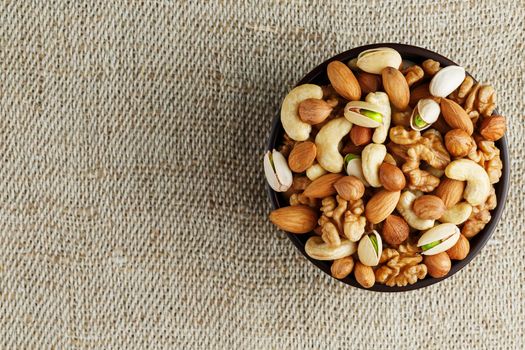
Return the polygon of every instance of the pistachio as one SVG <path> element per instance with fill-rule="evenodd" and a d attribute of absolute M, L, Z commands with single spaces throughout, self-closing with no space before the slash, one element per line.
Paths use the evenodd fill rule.
<path fill-rule="evenodd" d="M 417 245 L 419 247 L 423 250 L 422 255 L 434 255 L 445 251 L 455 245 L 458 240 L 460 236 L 460 232 L 459 228 L 455 225 L 450 223 L 445 223 L 436 226 L 425 232 L 420 238 Z"/>
<path fill-rule="evenodd" d="M 382 250 L 382 242 L 381 237 L 375 229 L 371 234 L 366 235 L 362 237 L 359 243 L 358 248 L 358 254 L 360 262 L 368 266 L 376 266 L 379 262 L 381 256 Z"/>
<path fill-rule="evenodd" d="M 344 161 L 346 172 L 349 176 L 354 176 L 361 180 L 366 187 L 370 186 L 368 182 L 366 180 L 363 173 L 362 166 L 362 161 L 360 156 L 353 154 L 347 154 L 344 159 Z"/>
<path fill-rule="evenodd" d="M 428 98 L 429 99 L 421 99 L 416 106 L 412 112 L 410 120 L 410 125 L 412 129 L 419 131 L 426 129 L 431 126 L 432 123 L 436 122 L 440 114 L 440 108 L 439 104 L 432 99 Z"/>
<path fill-rule="evenodd" d="M 352 123 L 363 127 L 372 128 L 376 128 L 382 125 L 383 120 L 383 116 L 382 112 L 381 107 L 376 105 L 369 102 L 361 101 L 352 101 L 345 106 L 344 113 L 345 118 Z"/>
<path fill-rule="evenodd" d="M 358 56 L 356 64 L 358 68 L 368 73 L 375 74 L 381 74 L 381 72 L 384 68 L 389 67 L 398 69 L 401 65 L 402 61 L 401 55 L 395 50 L 391 48 L 385 47 L 376 48 L 367 50 L 360 53 Z"/>
<path fill-rule="evenodd" d="M 466 74 L 464 68 L 459 66 L 447 66 L 436 73 L 432 79 L 429 86 L 429 90 L 431 95 L 442 98 L 446 97 L 459 87 L 465 78 Z"/>
<path fill-rule="evenodd" d="M 284 156 L 279 152 L 277 150 L 273 150 L 273 152 L 268 150 L 264 157 L 264 170 L 267 180 L 269 184 L 272 189 L 278 192 L 284 192 L 288 190 L 292 185 L 293 181 L 293 176 L 291 171 Z"/>

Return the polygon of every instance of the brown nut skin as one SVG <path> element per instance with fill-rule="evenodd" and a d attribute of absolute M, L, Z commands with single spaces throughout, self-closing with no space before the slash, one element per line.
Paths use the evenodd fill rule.
<path fill-rule="evenodd" d="M 434 195 L 424 195 L 419 197 L 414 201 L 412 209 L 417 216 L 422 219 L 437 220 L 442 216 L 446 209 L 445 205 L 442 200 L 438 197 Z"/>
<path fill-rule="evenodd" d="M 434 255 L 426 255 L 423 261 L 427 268 L 429 275 L 435 278 L 440 278 L 446 276 L 449 272 L 451 268 L 451 260 L 446 252 L 442 252 Z"/>
<path fill-rule="evenodd" d="M 325 101 L 321 99 L 315 99 L 311 98 L 303 101 L 299 104 L 298 111 L 299 116 L 301 120 L 308 124 L 313 125 L 321 123 L 329 116 L 333 109 L 331 105 Z"/>
<path fill-rule="evenodd" d="M 472 135 L 473 131 L 473 125 L 472 121 L 466 111 L 458 104 L 450 99 L 442 98 L 440 102 L 441 111 L 444 118 L 447 123 L 451 128 L 456 129 L 461 129 L 467 132 L 467 134 Z"/>
<path fill-rule="evenodd" d="M 350 139 L 355 146 L 363 146 L 369 144 L 372 140 L 373 130 L 370 128 L 363 127 L 358 125 L 353 125 L 351 130 L 350 133 Z"/>
<path fill-rule="evenodd" d="M 400 191 L 394 191 L 381 190 L 373 195 L 370 199 L 366 205 L 365 210 L 365 215 L 367 219 L 370 223 L 375 224 L 379 223 L 386 219 L 395 209 L 400 197 Z"/>
<path fill-rule="evenodd" d="M 317 147 L 313 142 L 309 141 L 302 142 L 296 143 L 289 156 L 288 157 L 288 164 L 290 168 L 293 172 L 300 173 L 305 172 L 308 168 L 312 166 L 315 160 L 317 153 Z"/>
<path fill-rule="evenodd" d="M 460 237 L 454 246 L 447 250 L 446 252 L 452 260 L 462 260 L 466 258 L 469 253 L 470 249 L 470 245 L 469 241 L 464 235 L 460 235 Z"/>
<path fill-rule="evenodd" d="M 323 198 L 334 195 L 336 192 L 334 185 L 335 182 L 344 176 L 341 174 L 330 173 L 321 176 L 310 183 L 306 188 L 303 193 L 306 196 L 310 198 Z"/>
<path fill-rule="evenodd" d="M 506 129 L 506 119 L 502 116 L 497 115 L 483 119 L 480 125 L 480 134 L 487 140 L 492 141 L 496 141 L 503 137 L 505 133 Z"/>
<path fill-rule="evenodd" d="M 294 206 L 282 207 L 271 212 L 269 217 L 270 221 L 283 231 L 285 231 L 297 234 L 302 234 L 307 233 L 316 228 L 318 219 L 317 211 L 305 205 L 298 205 Z"/>
<path fill-rule="evenodd" d="M 378 75 L 373 74 L 365 72 L 360 72 L 357 77 L 357 79 L 361 88 L 362 93 L 366 94 L 380 90 L 381 86 L 381 77 Z"/>
<path fill-rule="evenodd" d="M 445 145 L 450 154 L 454 157 L 461 158 L 467 156 L 471 149 L 475 146 L 475 142 L 471 136 L 468 133 L 461 129 L 454 129 L 447 132 L 445 136 Z"/>
<path fill-rule="evenodd" d="M 379 175 L 380 181 L 384 188 L 389 191 L 399 191 L 404 188 L 406 184 L 406 180 L 404 175 L 400 169 L 396 166 L 385 162 L 380 165 L 379 171 Z"/>
<path fill-rule="evenodd" d="M 365 288 L 371 288 L 375 283 L 375 276 L 373 268 L 365 265 L 360 262 L 356 262 L 355 264 L 354 271 L 354 275 L 358 283 Z"/>
<path fill-rule="evenodd" d="M 350 256 L 348 257 L 343 258 L 335 260 L 334 260 L 331 266 L 331 275 L 335 278 L 339 279 L 343 279 L 347 277 L 352 271 L 354 266 L 354 262 L 352 257 Z"/>
<path fill-rule="evenodd" d="M 404 110 L 408 107 L 410 98 L 410 90 L 407 82 L 405 78 L 401 72 L 397 69 L 390 67 L 385 67 L 381 73 L 382 77 L 383 87 L 385 91 L 389 97 L 390 103 L 400 110 Z"/>
<path fill-rule="evenodd" d="M 391 245 L 398 245 L 404 242 L 408 238 L 409 234 L 409 227 L 405 220 L 401 217 L 396 215 L 389 215 L 385 220 L 383 224 L 382 233 L 383 240 L 387 243 Z"/>
<path fill-rule="evenodd" d="M 353 73 L 347 65 L 342 62 L 338 61 L 333 61 L 328 64 L 327 69 L 327 74 L 329 79 L 332 86 L 338 94 L 347 100 L 356 101 L 360 99 L 361 95 L 361 89 L 358 81 Z"/>
<path fill-rule="evenodd" d="M 431 95 L 429 91 L 429 83 L 424 83 L 426 84 L 421 84 L 412 89 L 410 93 L 410 98 L 409 103 L 410 107 L 414 108 L 416 106 L 420 99 L 422 99 L 430 97 Z"/>
<path fill-rule="evenodd" d="M 348 201 L 360 199 L 364 195 L 365 187 L 362 181 L 356 177 L 352 176 L 344 176 L 334 183 L 334 187 L 336 190 L 339 196 Z"/>
<path fill-rule="evenodd" d="M 462 199 L 464 190 L 466 185 L 464 181 L 460 181 L 444 177 L 443 177 L 439 185 L 435 191 L 435 195 L 441 198 L 447 209 L 450 208 L 456 204 Z"/>

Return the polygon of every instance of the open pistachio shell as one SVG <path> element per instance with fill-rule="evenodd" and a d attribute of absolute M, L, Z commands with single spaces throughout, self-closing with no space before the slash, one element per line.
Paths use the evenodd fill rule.
<path fill-rule="evenodd" d="M 348 161 L 347 160 L 346 171 L 349 176 L 354 176 L 361 180 L 365 186 L 369 187 L 370 186 L 368 182 L 366 180 L 363 173 L 362 166 L 362 161 L 360 157 L 358 156 L 352 155 Z M 346 162 L 346 158 L 345 156 L 345 160 Z"/>
<path fill-rule="evenodd" d="M 364 235 L 361 239 L 358 246 L 358 256 L 361 263 L 368 266 L 376 266 L 379 262 L 382 252 L 382 241 L 380 236 L 377 231 L 373 230 L 371 234 Z M 374 237 L 377 244 L 377 248 L 374 244 L 371 236 Z"/>
<path fill-rule="evenodd" d="M 361 101 L 351 101 L 345 106 L 344 113 L 345 118 L 352 123 L 363 127 L 372 128 L 376 128 L 382 125 L 382 122 L 377 121 L 366 116 L 360 113 L 359 111 L 364 110 L 368 110 L 374 112 L 379 113 L 383 115 L 383 109 L 379 106 L 375 104 L 369 102 Z"/>
<path fill-rule="evenodd" d="M 273 152 L 268 150 L 264 157 L 264 171 L 268 182 L 271 188 L 278 192 L 284 192 L 288 190 L 291 186 L 293 181 L 293 176 L 291 171 L 284 156 L 279 152 L 277 150 L 273 150 Z"/>
<path fill-rule="evenodd" d="M 398 69 L 402 62 L 402 58 L 400 54 L 395 50 L 391 48 L 385 47 L 377 48 L 366 50 L 360 53 L 358 57 L 356 65 L 362 70 L 369 73 L 374 74 L 381 74 L 381 71 L 386 67 L 392 67 Z"/>
<path fill-rule="evenodd" d="M 440 114 L 440 108 L 439 104 L 432 99 L 421 99 L 416 106 L 413 111 L 410 120 L 410 125 L 413 130 L 421 131 L 426 129 L 430 127 L 432 123 L 436 122 Z M 417 120 L 419 115 L 420 121 Z M 422 120 L 424 124 L 420 124 Z"/>
<path fill-rule="evenodd" d="M 431 95 L 438 97 L 446 97 L 450 94 L 461 85 L 466 75 L 464 68 L 459 66 L 447 66 L 436 73 L 432 79 L 429 86 L 429 90 Z"/>
<path fill-rule="evenodd" d="M 417 246 L 421 247 L 432 244 L 436 244 L 428 250 L 424 250 L 421 254 L 426 255 L 434 255 L 445 251 L 455 245 L 458 240 L 460 236 L 460 232 L 459 228 L 455 225 L 451 223 L 443 223 L 432 228 L 427 231 L 422 235 L 418 241 Z M 437 244 L 434 242 L 439 242 Z"/>

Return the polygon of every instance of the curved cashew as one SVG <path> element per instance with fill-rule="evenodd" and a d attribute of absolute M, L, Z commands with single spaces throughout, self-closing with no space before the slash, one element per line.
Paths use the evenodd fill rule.
<path fill-rule="evenodd" d="M 346 239 L 341 239 L 341 242 L 339 246 L 334 246 L 324 242 L 322 238 L 318 236 L 311 236 L 307 241 L 305 245 L 305 250 L 308 255 L 312 258 L 318 260 L 334 260 L 349 256 L 356 252 L 357 248 L 355 243 L 350 241 Z"/>
<path fill-rule="evenodd" d="M 298 114 L 298 105 L 304 100 L 311 98 L 318 99 L 322 99 L 323 96 L 322 87 L 312 84 L 303 84 L 292 89 L 284 99 L 281 108 L 281 121 L 284 129 L 289 136 L 294 140 L 299 141 L 303 141 L 307 140 L 312 129 L 311 125 L 306 123 L 301 120 Z"/>
<path fill-rule="evenodd" d="M 312 181 L 327 173 L 327 172 L 322 166 L 317 163 L 309 167 L 306 171 L 306 176 Z"/>
<path fill-rule="evenodd" d="M 383 92 L 376 92 L 374 93 L 370 93 L 366 96 L 365 101 L 372 103 L 378 106 L 382 109 L 381 113 L 383 117 L 382 125 L 381 125 L 375 129 L 372 139 L 374 143 L 380 144 L 385 142 L 391 122 L 391 111 L 389 99 L 387 94 Z"/>
<path fill-rule="evenodd" d="M 473 209 L 471 205 L 466 202 L 460 202 L 445 211 L 441 218 L 438 220 L 444 223 L 451 223 L 457 225 L 464 223 L 471 215 Z"/>
<path fill-rule="evenodd" d="M 434 226 L 435 220 L 423 219 L 419 218 L 412 210 L 412 205 L 416 198 L 422 195 L 422 193 L 415 194 L 409 191 L 404 191 L 401 195 L 398 203 L 396 208 L 410 226 L 418 230 L 425 230 L 429 229 Z"/>
<path fill-rule="evenodd" d="M 329 172 L 338 173 L 342 171 L 344 160 L 339 151 L 339 144 L 344 136 L 348 134 L 353 124 L 349 122 L 343 116 L 332 120 L 322 127 L 316 137 L 315 142 L 317 149 L 317 160 L 322 167 Z"/>
<path fill-rule="evenodd" d="M 489 195 L 491 186 L 489 177 L 484 168 L 471 160 L 465 159 L 460 159 L 451 162 L 446 168 L 445 171 L 446 176 L 452 179 L 463 181 L 467 181 L 463 196 L 473 207 L 484 203 Z"/>
<path fill-rule="evenodd" d="M 386 156 L 386 147 L 381 144 L 375 144 L 371 143 L 364 148 L 361 155 L 362 159 L 362 168 L 364 176 L 368 183 L 373 187 L 381 187 L 382 185 L 379 178 L 379 168 Z"/>

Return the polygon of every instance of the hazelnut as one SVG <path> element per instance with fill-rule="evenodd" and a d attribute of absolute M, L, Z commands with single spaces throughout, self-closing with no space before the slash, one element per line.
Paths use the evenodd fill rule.
<path fill-rule="evenodd" d="M 422 219 L 437 220 L 442 216 L 446 209 L 445 205 L 442 200 L 438 197 L 434 195 L 423 195 L 415 200 L 413 204 L 413 211 L 418 217 Z"/>
<path fill-rule="evenodd" d="M 451 268 L 451 260 L 446 252 L 442 252 L 434 255 L 426 255 L 424 258 L 424 263 L 427 267 L 428 272 L 431 276 L 435 278 L 439 278 L 443 277 L 447 275 Z"/>
<path fill-rule="evenodd" d="M 373 268 L 365 265 L 360 262 L 356 262 L 355 265 L 354 271 L 354 275 L 358 283 L 365 288 L 369 288 L 373 286 L 375 283 L 375 276 Z"/>
<path fill-rule="evenodd" d="M 456 204 L 462 199 L 465 186 L 465 182 L 448 178 L 443 178 L 435 191 L 435 195 L 441 198 L 447 208 L 450 208 Z"/>
<path fill-rule="evenodd" d="M 470 245 L 469 241 L 464 235 L 460 235 L 460 237 L 454 246 L 450 248 L 446 251 L 450 258 L 450 259 L 457 260 L 463 260 L 468 254 L 470 250 Z"/>
<path fill-rule="evenodd" d="M 404 175 L 400 169 L 396 166 L 385 162 L 380 165 L 379 171 L 379 175 L 380 181 L 384 188 L 389 191 L 399 191 L 403 189 L 406 184 L 406 180 Z"/>
<path fill-rule="evenodd" d="M 405 241 L 408 237 L 409 233 L 409 227 L 404 219 L 396 215 L 389 215 L 385 220 L 382 230 L 382 236 L 385 242 L 391 245 L 398 245 Z"/>
<path fill-rule="evenodd" d="M 445 138 L 445 144 L 447 149 L 452 156 L 460 158 L 467 156 L 469 152 L 475 145 L 474 141 L 467 132 L 461 129 L 453 129 L 446 133 Z"/>
<path fill-rule="evenodd" d="M 363 127 L 358 125 L 353 125 L 353 126 L 350 132 L 350 139 L 355 146 L 362 146 L 366 145 L 370 143 L 372 139 L 373 130 L 370 128 Z"/>
<path fill-rule="evenodd" d="M 371 92 L 375 92 L 379 90 L 381 86 L 381 77 L 378 75 L 373 74 L 365 72 L 360 72 L 357 78 L 358 81 L 360 86 L 363 93 L 367 94 Z"/>
<path fill-rule="evenodd" d="M 480 125 L 480 133 L 486 140 L 493 141 L 500 140 L 498 139 L 502 138 L 506 130 L 506 118 L 502 116 L 496 115 L 495 116 L 484 118 Z"/>
<path fill-rule="evenodd" d="M 356 200 L 360 198 L 364 195 L 365 189 L 363 182 L 354 176 L 345 176 L 340 179 L 334 183 L 334 187 L 336 190 L 339 196 L 348 201 L 352 200 Z"/>
<path fill-rule="evenodd" d="M 350 255 L 349 257 L 345 257 L 340 259 L 334 260 L 331 266 L 331 272 L 332 276 L 338 279 L 342 279 L 348 276 L 352 271 L 354 266 L 354 262 L 352 257 Z"/>

